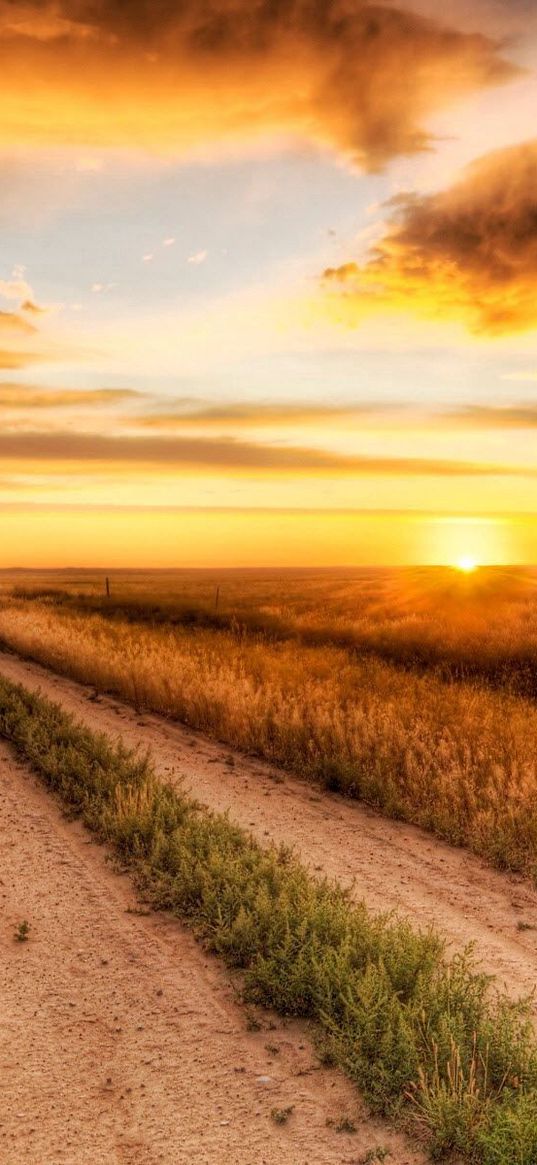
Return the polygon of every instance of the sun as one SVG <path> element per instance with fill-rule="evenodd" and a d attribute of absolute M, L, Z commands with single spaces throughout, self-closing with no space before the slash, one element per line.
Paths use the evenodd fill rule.
<path fill-rule="evenodd" d="M 457 570 L 467 573 L 472 573 L 477 569 L 478 565 L 477 561 L 470 556 L 464 555 L 458 559 L 455 565 Z"/>

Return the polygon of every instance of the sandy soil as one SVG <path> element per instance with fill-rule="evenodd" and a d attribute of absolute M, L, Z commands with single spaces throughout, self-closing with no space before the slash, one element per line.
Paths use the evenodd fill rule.
<path fill-rule="evenodd" d="M 14 757 L 5 744 L 0 744 L 0 1159 L 3 1165 L 157 1165 L 355 1165 L 373 1146 L 389 1146 L 394 1165 L 420 1165 L 424 1159 L 380 1123 L 368 1120 L 351 1085 L 340 1074 L 319 1067 L 305 1030 L 298 1023 L 248 1032 L 245 1009 L 238 1004 L 231 981 L 219 963 L 205 954 L 178 922 L 162 915 L 140 915 L 129 879 L 113 872 L 105 853 L 79 824 L 66 821 L 56 801 Z M 325 1123 L 348 1115 L 357 1122 L 356 1134 L 339 1133 Z M 275 1125 L 270 1109 L 296 1106 L 286 1126 Z M 24 919 L 31 923 L 28 942 L 16 942 L 15 930 Z"/>
<path fill-rule="evenodd" d="M 532 991 L 537 980 L 537 892 L 522 877 L 497 872 L 469 852 L 446 845 L 420 829 L 387 820 L 355 802 L 318 791 L 315 787 L 227 748 L 175 723 L 151 714 L 138 715 L 131 707 L 57 675 L 36 664 L 0 652 L 0 672 L 56 700 L 92 728 L 122 739 L 127 745 L 150 749 L 156 769 L 165 779 L 185 778 L 185 787 L 212 810 L 229 810 L 232 819 L 249 829 L 264 844 L 270 839 L 292 845 L 303 860 L 314 869 L 354 884 L 354 893 L 374 909 L 399 911 L 421 926 L 436 925 L 457 950 L 473 942 L 482 968 L 497 975 L 500 984 L 516 995 Z"/>

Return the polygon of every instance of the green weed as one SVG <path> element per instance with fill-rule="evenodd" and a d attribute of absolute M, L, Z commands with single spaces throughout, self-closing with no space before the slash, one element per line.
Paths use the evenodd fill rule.
<path fill-rule="evenodd" d="M 350 1117 L 341 1117 L 335 1124 L 335 1132 L 342 1133 L 352 1134 L 356 1133 L 357 1129 L 356 1123 Z"/>
<path fill-rule="evenodd" d="M 285 1124 L 294 1111 L 294 1106 L 289 1106 L 279 1109 L 274 1107 L 271 1111 L 271 1116 L 274 1122 L 279 1125 Z"/>

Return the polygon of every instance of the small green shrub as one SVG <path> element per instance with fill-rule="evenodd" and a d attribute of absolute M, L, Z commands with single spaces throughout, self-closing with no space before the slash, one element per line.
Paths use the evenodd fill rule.
<path fill-rule="evenodd" d="M 271 1111 L 271 1117 L 276 1124 L 281 1125 L 286 1124 L 294 1110 L 294 1106 L 289 1106 L 279 1109 L 274 1107 Z"/>
<path fill-rule="evenodd" d="M 352 1134 L 356 1133 L 357 1129 L 356 1123 L 350 1117 L 343 1117 L 335 1123 L 335 1132 L 342 1133 Z"/>
<path fill-rule="evenodd" d="M 478 1151 L 483 1165 L 526 1165 L 537 1162 L 537 1106 L 535 1094 L 507 1093 L 503 1101 L 492 1114 L 488 1123 L 479 1134 L 477 1138 Z"/>
<path fill-rule="evenodd" d="M 385 1162 L 391 1154 L 390 1150 L 382 1146 L 376 1146 L 366 1152 L 364 1156 L 359 1159 L 356 1165 L 376 1165 Z"/>

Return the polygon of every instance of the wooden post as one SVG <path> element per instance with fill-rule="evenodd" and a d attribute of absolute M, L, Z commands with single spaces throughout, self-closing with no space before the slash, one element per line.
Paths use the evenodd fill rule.
<path fill-rule="evenodd" d="M 215 595 L 215 612 L 216 614 L 218 610 L 219 598 L 220 588 L 217 584 Z"/>
<path fill-rule="evenodd" d="M 110 596 L 110 581 L 108 575 L 105 580 L 106 591 L 106 595 L 108 599 Z"/>

